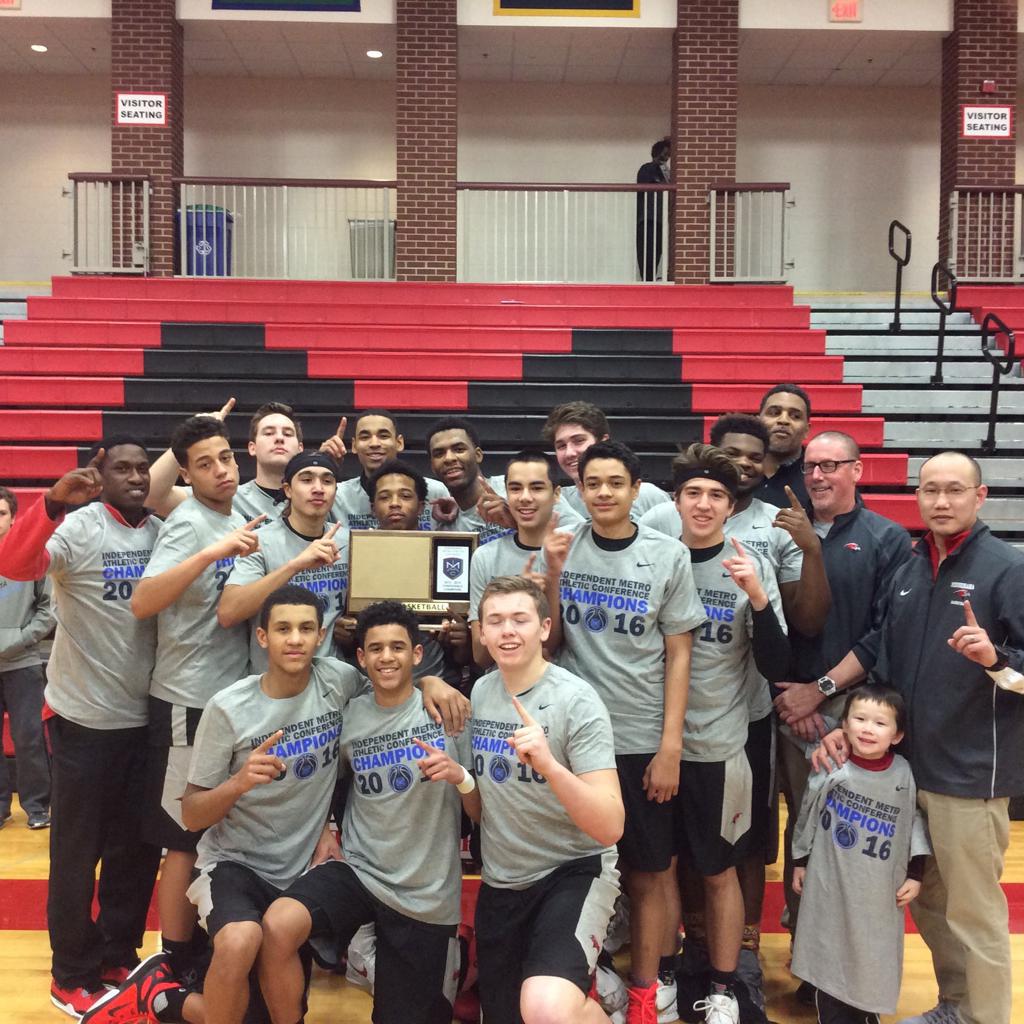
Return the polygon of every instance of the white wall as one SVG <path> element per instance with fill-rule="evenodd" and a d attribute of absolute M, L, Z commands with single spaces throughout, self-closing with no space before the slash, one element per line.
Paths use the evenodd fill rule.
<path fill-rule="evenodd" d="M 798 205 L 793 215 L 794 286 L 803 290 L 890 289 L 893 269 L 885 251 L 885 231 L 892 216 L 904 220 L 913 231 L 915 249 L 906 287 L 924 291 L 935 258 L 938 198 L 938 91 L 751 86 L 740 89 L 739 176 L 742 180 L 791 180 Z M 186 85 L 186 173 L 216 175 L 387 178 L 394 176 L 394 91 L 390 83 L 326 80 L 188 79 Z M 532 83 L 463 82 L 460 86 L 459 177 L 465 180 L 629 181 L 669 122 L 669 92 L 665 87 L 555 86 Z M 69 242 L 67 203 L 59 198 L 68 170 L 109 170 L 109 85 L 106 79 L 11 76 L 0 81 L 0 280 L 42 280 L 66 270 L 59 253 Z"/>

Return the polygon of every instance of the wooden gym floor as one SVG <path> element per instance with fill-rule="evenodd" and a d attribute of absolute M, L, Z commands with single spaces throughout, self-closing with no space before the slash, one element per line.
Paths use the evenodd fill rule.
<path fill-rule="evenodd" d="M 0 832 L 0 1024 L 56 1024 L 70 1019 L 49 1003 L 49 952 L 45 923 L 45 901 L 48 855 L 48 831 L 28 831 L 24 813 L 15 805 L 12 817 Z M 769 884 L 766 896 L 765 929 L 761 946 L 770 1018 L 779 1024 L 813 1024 L 814 1010 L 799 1004 L 791 996 L 797 984 L 787 970 L 788 935 L 777 926 L 782 902 L 780 866 L 769 867 Z M 1004 883 L 1010 903 L 1011 935 L 1015 968 L 1013 1021 L 1024 1023 L 1024 822 L 1013 822 Z M 370 996 L 345 984 L 344 979 L 316 970 L 307 1024 L 369 1024 L 371 1003 Z M 886 1024 L 933 1006 L 937 996 L 927 948 L 917 934 L 907 936 L 903 984 L 897 1018 L 884 1018 Z M 158 933 L 152 930 L 146 934 L 143 956 L 157 949 Z"/>

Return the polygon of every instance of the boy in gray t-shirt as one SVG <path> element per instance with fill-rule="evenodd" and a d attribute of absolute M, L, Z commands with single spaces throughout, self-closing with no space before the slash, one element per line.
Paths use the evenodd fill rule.
<path fill-rule="evenodd" d="M 543 660 L 543 646 L 552 624 L 546 595 L 533 580 L 520 576 L 501 576 L 487 583 L 480 606 L 481 635 L 498 668 L 479 680 L 474 688 L 472 730 L 473 768 L 480 792 L 469 814 L 480 817 L 483 870 L 475 920 L 482 1016 L 490 1024 L 516 1024 L 520 1021 L 601 1019 L 597 1005 L 584 1013 L 596 963 L 618 893 L 615 844 L 622 832 L 624 813 L 615 765 L 614 746 L 609 715 L 594 690 L 583 680 Z"/>
<path fill-rule="evenodd" d="M 347 596 L 349 535 L 339 523 L 327 526 L 327 520 L 334 497 L 338 468 L 332 457 L 325 452 L 309 451 L 299 453 L 290 460 L 284 472 L 284 491 L 288 511 L 281 518 L 264 526 L 259 533 L 259 549 L 248 556 L 238 559 L 220 598 L 217 614 L 220 625 L 229 628 L 249 619 L 250 627 L 250 670 L 257 673 L 266 669 L 266 654 L 256 638 L 256 619 L 263 601 L 269 593 L 290 581 L 303 586 L 318 596 L 323 606 L 326 632 L 318 653 L 323 658 L 334 653 L 333 625 L 344 610 Z"/>
<path fill-rule="evenodd" d="M 558 552 L 555 542 L 565 535 L 555 534 L 545 550 L 548 575 L 560 577 L 561 614 L 559 664 L 592 683 L 608 710 L 614 731 L 616 760 L 626 813 L 626 826 L 618 851 L 625 867 L 624 886 L 636 911 L 632 915 L 631 998 L 653 1007 L 658 997 L 659 956 L 653 955 L 671 927 L 678 899 L 673 863 L 677 847 L 674 800 L 678 791 L 693 632 L 706 618 L 694 585 L 689 554 L 683 544 L 629 518 L 639 487 L 640 460 L 626 446 L 606 440 L 589 446 L 579 459 L 580 477 L 592 519 L 573 534 L 567 555 Z"/>
<path fill-rule="evenodd" d="M 849 695 L 841 724 L 850 750 L 849 760 L 833 772 L 811 774 L 794 833 L 794 889 L 802 898 L 793 949 L 792 973 L 815 986 L 819 1020 L 828 1024 L 878 1024 L 878 1014 L 896 1012 L 902 972 L 905 907 L 919 894 L 926 856 L 931 850 L 923 817 L 916 805 L 916 787 L 908 762 L 889 749 L 903 738 L 906 712 L 901 695 L 887 687 L 869 686 Z"/>
<path fill-rule="evenodd" d="M 370 678 L 374 691 L 353 701 L 347 709 L 340 737 L 340 759 L 351 780 L 342 826 L 342 859 L 331 860 L 297 880 L 271 907 L 264 918 L 266 972 L 261 970 L 261 983 L 273 1020 L 296 1021 L 302 1017 L 303 978 L 298 949 L 310 938 L 328 939 L 343 949 L 360 927 L 373 922 L 377 939 L 373 1020 L 379 1024 L 438 1024 L 451 1021 L 455 971 L 455 932 L 460 916 L 461 875 L 459 853 L 460 793 L 471 793 L 475 785 L 460 762 L 468 760 L 468 742 L 445 734 L 426 714 L 414 687 L 414 664 L 423 657 L 416 617 L 400 603 L 388 601 L 375 604 L 360 613 L 356 629 L 357 657 Z"/>

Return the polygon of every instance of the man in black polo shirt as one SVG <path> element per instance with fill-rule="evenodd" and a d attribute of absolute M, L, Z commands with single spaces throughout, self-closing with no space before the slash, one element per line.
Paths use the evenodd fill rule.
<path fill-rule="evenodd" d="M 769 449 L 763 464 L 765 476 L 756 497 L 770 504 L 785 508 L 791 503 L 785 491 L 787 484 L 804 505 L 809 498 L 803 472 L 803 445 L 810 429 L 811 403 L 808 393 L 797 384 L 781 383 L 774 386 L 762 396 L 758 413 L 769 433 Z"/>

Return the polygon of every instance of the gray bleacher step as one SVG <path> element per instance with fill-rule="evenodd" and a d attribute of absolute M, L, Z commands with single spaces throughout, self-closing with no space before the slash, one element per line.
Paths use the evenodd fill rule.
<path fill-rule="evenodd" d="M 911 388 L 875 389 L 865 388 L 862 394 L 862 412 L 873 415 L 934 415 L 946 418 L 965 415 L 987 415 L 989 410 L 990 394 L 987 388 L 967 390 L 941 387 L 909 387 Z M 999 406 L 1000 415 L 1013 414 L 1024 414 L 1024 389 L 1018 387 L 1001 390 Z"/>
<path fill-rule="evenodd" d="M 1024 498 L 990 497 L 985 502 L 980 513 L 980 518 L 992 529 L 996 531 L 1019 531 L 1024 523 Z"/>
<path fill-rule="evenodd" d="M 884 446 L 900 450 L 923 448 L 941 450 L 952 448 L 973 450 L 979 448 L 982 440 L 987 434 L 987 421 L 953 421 L 949 419 L 900 421 L 886 419 L 884 431 Z M 1024 420 L 996 423 L 996 449 L 1010 454 L 1024 447 Z"/>
<path fill-rule="evenodd" d="M 989 486 L 996 487 L 1019 486 L 1024 479 L 1024 457 L 982 457 L 977 460 L 981 466 L 983 479 Z M 908 472 L 907 481 L 908 485 L 917 485 L 921 464 L 926 460 L 922 457 L 911 457 L 908 461 Z M 1022 519 L 1020 528 L 1024 528 L 1024 519 Z"/>
<path fill-rule="evenodd" d="M 898 361 L 846 361 L 844 365 L 843 383 L 883 382 L 890 383 L 929 383 L 934 370 L 934 359 L 918 359 Z M 944 361 L 943 376 L 945 382 L 981 383 L 992 380 L 992 365 L 980 356 L 974 361 Z M 1010 375 L 1003 378 L 1003 388 L 1020 387 L 1024 382 L 1020 377 Z"/>
<path fill-rule="evenodd" d="M 910 336 L 870 335 L 830 335 L 826 338 L 826 354 L 832 355 L 925 356 L 934 359 L 937 348 L 937 337 L 933 335 Z M 957 355 L 978 355 L 981 350 L 979 335 L 945 337 L 944 354 L 948 356 Z"/>
<path fill-rule="evenodd" d="M 853 325 L 858 326 L 878 326 L 888 329 L 894 318 L 892 310 L 869 310 L 852 308 L 847 310 L 837 311 L 833 310 L 821 311 L 812 308 L 810 316 L 812 327 L 817 328 L 827 327 L 832 325 L 846 327 Z M 940 314 L 937 308 L 929 310 L 900 311 L 900 323 L 902 327 L 938 326 Z M 956 312 L 947 317 L 946 326 L 972 325 L 973 321 L 970 312 Z"/>

